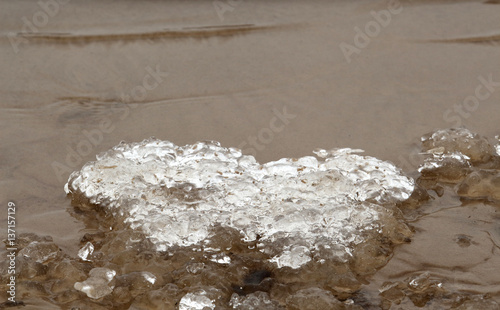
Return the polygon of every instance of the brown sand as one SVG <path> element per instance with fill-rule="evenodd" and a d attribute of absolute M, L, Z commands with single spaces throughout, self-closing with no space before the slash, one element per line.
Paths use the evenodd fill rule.
<path fill-rule="evenodd" d="M 375 20 L 370 11 L 388 10 L 387 1 L 241 1 L 220 19 L 211 1 L 73 1 L 58 6 L 58 12 L 30 30 L 22 19 L 41 16 L 42 8 L 32 1 L 2 1 L 0 49 L 0 131 L 1 193 L 3 206 L 12 200 L 17 204 L 17 230 L 51 236 L 69 255 L 76 255 L 84 226 L 65 211 L 70 206 L 62 188 L 69 174 L 122 140 L 137 141 L 153 136 L 181 145 L 207 139 L 220 141 L 224 146 L 239 146 L 250 153 L 251 136 L 262 136 L 254 150 L 260 163 L 281 158 L 309 155 L 314 148 L 352 147 L 366 150 L 366 154 L 394 162 L 414 177 L 417 164 L 410 155 L 418 152 L 419 136 L 434 129 L 463 125 L 490 138 L 499 133 L 500 85 L 487 94 L 473 110 L 464 108 L 464 100 L 481 84 L 480 77 L 500 83 L 499 6 L 478 1 L 401 1 L 399 14 L 391 14 L 391 21 L 348 61 L 340 48 L 341 42 L 354 46 L 355 27 L 362 29 Z M 397 249 L 391 262 L 375 276 L 371 288 L 387 280 L 402 279 L 411 272 L 428 268 L 457 287 L 482 293 L 500 291 L 498 248 L 499 243 L 498 206 L 470 205 L 464 207 L 450 194 L 450 198 L 428 207 L 432 212 L 413 223 L 417 230 L 414 241 Z M 474 249 L 458 247 L 453 239 L 456 234 L 471 235 L 477 244 Z M 269 137 L 272 120 L 285 110 L 292 116 Z M 461 115 L 454 111 L 454 104 L 466 110 Z M 160 71 L 160 75 L 147 77 L 150 71 Z M 0 222 L 6 224 L 6 212 L 2 212 Z M 67 159 L 79 151 L 80 157 Z"/>

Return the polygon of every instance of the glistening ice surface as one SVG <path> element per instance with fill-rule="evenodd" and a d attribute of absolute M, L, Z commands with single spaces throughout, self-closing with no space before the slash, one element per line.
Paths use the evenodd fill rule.
<path fill-rule="evenodd" d="M 428 157 L 421 166 L 421 175 L 414 183 L 391 164 L 370 157 L 357 155 L 358 149 L 316 150 L 316 157 L 281 160 L 260 165 L 251 156 L 242 156 L 239 150 L 223 148 L 214 141 L 179 147 L 167 142 L 151 139 L 139 143 L 121 144 L 73 174 L 67 186 L 73 200 L 72 216 L 85 223 L 79 249 L 72 253 L 59 247 L 50 236 L 19 234 L 17 257 L 19 297 L 25 300 L 46 298 L 47 309 L 56 306 L 71 309 L 157 309 L 182 310 L 213 309 L 268 310 L 342 309 L 349 310 L 372 309 L 498 309 L 498 275 L 492 272 L 500 262 L 498 251 L 498 192 L 500 176 L 498 145 L 490 144 L 487 138 L 461 128 L 440 130 L 424 136 L 422 150 Z M 8 261 L 0 262 L 0 274 L 7 275 Z"/>
<path fill-rule="evenodd" d="M 109 209 L 117 218 L 121 218 L 133 229 L 142 231 L 153 243 L 158 251 L 166 251 L 175 246 L 197 246 L 203 248 L 216 226 L 228 227 L 237 230 L 245 242 L 259 241 L 257 245 L 279 267 L 298 268 L 312 260 L 321 262 L 324 258 L 319 253 L 325 250 L 338 259 L 345 260 L 352 254 L 353 246 L 363 242 L 366 232 L 377 231 L 384 225 L 384 218 L 392 216 L 386 207 L 408 198 L 414 189 L 414 181 L 404 175 L 392 164 L 371 157 L 356 155 L 359 150 L 343 149 L 329 151 L 321 150 L 314 151 L 320 159 L 310 156 L 294 159 L 286 158 L 264 164 L 257 163 L 253 157 L 244 155 L 238 149 L 221 147 L 217 142 L 202 142 L 181 147 L 167 141 L 149 139 L 139 143 L 121 144 L 97 157 L 97 161 L 88 163 L 78 172 L 72 174 L 66 186 L 66 192 L 86 197 L 93 204 Z"/>

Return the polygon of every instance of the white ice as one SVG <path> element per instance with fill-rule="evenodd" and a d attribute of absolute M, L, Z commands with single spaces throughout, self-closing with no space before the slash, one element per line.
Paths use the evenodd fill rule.
<path fill-rule="evenodd" d="M 245 241 L 254 241 L 258 236 L 277 265 L 297 268 L 310 261 L 310 254 L 303 250 L 312 251 L 319 246 L 334 246 L 340 256 L 349 254 L 351 245 L 363 242 L 362 231 L 378 229 L 383 224 L 380 220 L 382 213 L 388 214 L 386 206 L 407 199 L 414 190 L 414 180 L 405 176 L 392 164 L 372 157 L 357 155 L 358 150 L 344 149 L 315 151 L 318 157 L 308 156 L 296 159 L 286 158 L 263 164 L 258 164 L 253 156 L 242 155 L 239 149 L 222 147 L 216 142 L 200 142 L 192 145 L 176 146 L 172 142 L 148 139 L 138 143 L 123 143 L 104 153 L 97 156 L 97 161 L 88 163 L 79 171 L 72 173 L 65 187 L 66 192 L 87 197 L 93 203 L 109 209 L 116 215 L 123 215 L 131 228 L 142 231 L 156 246 L 158 251 L 167 251 L 170 246 L 203 246 L 203 241 L 211 237 L 211 226 L 220 225 L 237 229 Z M 291 249 L 291 244 L 298 246 Z"/>

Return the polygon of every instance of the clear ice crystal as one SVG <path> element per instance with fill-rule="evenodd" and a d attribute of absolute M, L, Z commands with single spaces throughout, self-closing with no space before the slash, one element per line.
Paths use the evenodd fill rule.
<path fill-rule="evenodd" d="M 268 293 L 257 291 L 257 292 L 241 296 L 235 293 L 231 297 L 231 299 L 229 303 L 233 309 L 238 310 L 284 310 L 284 308 L 280 306 L 278 302 L 271 299 Z"/>
<path fill-rule="evenodd" d="M 225 255 L 218 254 L 216 255 L 212 255 L 210 259 L 210 261 L 218 263 L 218 264 L 227 265 L 231 263 L 231 258 Z"/>
<path fill-rule="evenodd" d="M 468 172 L 471 166 L 469 157 L 459 152 L 445 153 L 440 150 L 433 149 L 426 152 L 432 156 L 427 158 L 426 157 L 423 164 L 417 170 L 425 177 L 433 177 L 441 181 L 454 183 L 462 179 Z"/>
<path fill-rule="evenodd" d="M 196 292 L 188 293 L 182 297 L 179 303 L 179 310 L 211 310 L 215 309 L 215 305 L 214 301 L 209 298 L 204 290 L 200 290 Z"/>
<path fill-rule="evenodd" d="M 51 242 L 45 242 L 33 241 L 25 247 L 19 251 L 18 256 L 21 256 L 29 258 L 38 263 L 46 263 L 51 260 L 57 257 L 60 250 L 58 246 Z"/>
<path fill-rule="evenodd" d="M 88 257 L 92 254 L 94 250 L 94 246 L 91 242 L 87 242 L 87 244 L 82 247 L 78 252 L 78 257 L 85 261 L 89 261 Z"/>
<path fill-rule="evenodd" d="M 122 215 L 131 228 L 141 231 L 152 241 L 158 251 L 165 251 L 172 246 L 203 245 L 203 241 L 211 237 L 211 227 L 218 225 L 238 230 L 246 242 L 256 240 L 273 248 L 270 252 L 277 264 L 294 268 L 306 263 L 310 258 L 301 248 L 291 249 L 286 246 L 271 246 L 286 243 L 282 240 L 290 240 L 312 252 L 317 245 L 335 245 L 344 249 L 343 253 L 349 253 L 350 246 L 363 242 L 362 233 L 379 228 L 381 215 L 387 213 L 385 206 L 407 199 L 414 190 L 414 180 L 403 175 L 393 164 L 372 157 L 357 155 L 360 150 L 344 149 L 314 151 L 321 159 L 311 156 L 296 159 L 286 158 L 263 164 L 258 164 L 253 156 L 242 155 L 239 149 L 221 147 L 218 142 L 200 142 L 192 145 L 176 146 L 172 142 L 148 139 L 138 143 L 122 143 L 110 150 L 97 156 L 97 161 L 88 163 L 79 171 L 72 173 L 65 187 L 66 192 L 76 196 L 83 195 L 92 203 L 107 208 L 116 214 Z"/>
<path fill-rule="evenodd" d="M 108 284 L 113 280 L 116 275 L 116 271 L 106 268 L 99 267 L 97 268 L 93 268 L 89 273 L 90 277 L 86 280 L 82 282 L 77 282 L 74 284 L 74 288 L 86 294 L 90 298 L 94 299 L 98 299 L 103 297 L 112 293 L 114 287 Z"/>
<path fill-rule="evenodd" d="M 489 160 L 492 155 L 494 155 L 495 151 L 486 138 L 472 132 L 465 128 L 461 127 L 459 128 L 441 129 L 424 135 L 421 139 L 424 151 L 432 151 L 434 152 L 439 151 L 444 154 L 449 153 L 460 153 L 468 157 L 473 162 L 483 162 Z"/>
<path fill-rule="evenodd" d="M 311 256 L 310 252 L 308 248 L 304 246 L 296 246 L 289 250 L 285 250 L 281 255 L 273 257 L 270 261 L 275 263 L 280 268 L 286 266 L 295 269 L 299 268 L 303 265 L 310 261 L 311 261 Z"/>

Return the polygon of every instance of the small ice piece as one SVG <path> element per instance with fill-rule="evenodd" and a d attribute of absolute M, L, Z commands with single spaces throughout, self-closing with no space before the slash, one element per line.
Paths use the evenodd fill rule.
<path fill-rule="evenodd" d="M 150 272 L 144 271 L 133 272 L 121 275 L 116 277 L 115 282 L 115 286 L 120 287 L 128 287 L 131 294 L 133 295 L 138 292 L 143 292 L 151 289 L 156 282 L 157 279 L 155 275 Z"/>
<path fill-rule="evenodd" d="M 472 199 L 486 199 L 494 201 L 500 201 L 500 171 L 496 170 L 479 169 L 469 174 L 462 182 L 458 184 L 456 188 L 457 194 L 461 197 Z"/>
<path fill-rule="evenodd" d="M 215 303 L 210 298 L 206 296 L 208 294 L 204 290 L 200 290 L 192 293 L 188 293 L 182 297 L 179 303 L 179 310 L 211 310 L 215 309 Z"/>
<path fill-rule="evenodd" d="M 75 289 L 83 292 L 90 298 L 94 299 L 98 299 L 110 294 L 113 290 L 114 286 L 109 286 L 109 284 L 114 278 L 116 274 L 116 271 L 106 268 L 99 267 L 97 268 L 93 268 L 89 273 L 90 277 L 86 280 L 82 282 L 77 282 L 73 285 Z"/>
<path fill-rule="evenodd" d="M 275 263 L 279 268 L 286 267 L 290 267 L 294 269 L 300 268 L 303 265 L 310 261 L 311 261 L 311 255 L 309 249 L 304 246 L 296 246 L 289 250 L 285 250 L 281 255 L 273 257 L 270 261 Z"/>
<path fill-rule="evenodd" d="M 85 261 L 91 261 L 87 258 L 92 254 L 94 250 L 94 246 L 91 242 L 87 242 L 87 244 L 82 247 L 78 252 L 78 257 Z"/>
<path fill-rule="evenodd" d="M 55 244 L 51 242 L 44 242 L 32 241 L 31 243 L 18 252 L 18 256 L 28 257 L 35 261 L 39 263 L 46 263 L 52 259 L 56 258 L 60 251 L 59 247 Z"/>
<path fill-rule="evenodd" d="M 210 261 L 215 262 L 219 264 L 226 264 L 226 265 L 231 263 L 231 258 L 225 255 L 218 254 L 220 255 L 212 255 L 212 258 L 211 256 Z"/>
<path fill-rule="evenodd" d="M 239 231 L 244 241 L 254 241 L 258 238 L 270 251 L 271 257 L 276 257 L 286 265 L 299 266 L 313 255 L 295 255 L 294 250 L 304 254 L 306 249 L 313 252 L 316 242 L 321 240 L 349 252 L 351 247 L 364 241 L 363 235 L 382 226 L 380 213 L 386 211 L 385 207 L 407 199 L 414 190 L 414 180 L 407 177 L 392 164 L 372 157 L 354 154 L 361 151 L 352 149 L 316 150 L 319 158 L 308 156 L 296 159 L 286 158 L 260 165 L 252 156 L 243 155 L 238 149 L 221 147 L 218 142 L 202 142 L 184 146 L 176 146 L 172 142 L 148 139 L 138 143 L 123 143 L 104 153 L 97 156 L 97 161 L 88 163 L 79 171 L 72 173 L 65 189 L 75 197 L 82 197 L 124 219 L 125 223 L 144 234 L 155 246 L 157 251 L 166 251 L 169 247 L 200 245 L 212 236 L 211 228 L 218 225 Z M 290 250 L 283 238 L 301 241 L 300 245 L 305 247 Z"/>
<path fill-rule="evenodd" d="M 465 128 L 462 127 L 458 128 L 454 128 L 438 130 L 427 134 L 421 138 L 423 149 L 425 151 L 440 149 L 444 154 L 449 153 L 461 153 L 469 157 L 472 162 L 483 162 L 488 160 L 493 155 L 495 151 L 486 138 L 472 132 Z"/>
<path fill-rule="evenodd" d="M 312 152 L 320 158 L 326 158 L 339 155 L 353 154 L 358 153 L 362 153 L 365 151 L 361 149 L 341 148 L 333 148 L 335 149 L 327 150 L 329 151 L 322 149 L 316 149 Z"/>
<path fill-rule="evenodd" d="M 192 262 L 186 266 L 186 270 L 190 273 L 193 274 L 197 274 L 201 272 L 205 266 L 204 263 Z"/>
<path fill-rule="evenodd" d="M 496 141 L 497 139 L 498 144 L 495 145 L 495 148 L 497 156 L 500 156 L 500 136 L 496 135 L 498 136 L 495 136 Z"/>
<path fill-rule="evenodd" d="M 141 272 L 142 277 L 153 286 L 156 281 L 156 276 L 153 274 L 149 272 Z"/>
<path fill-rule="evenodd" d="M 409 289 L 415 292 L 423 292 L 425 291 L 429 292 L 434 291 L 438 289 L 442 289 L 444 284 L 438 280 L 432 278 L 430 273 L 427 271 L 420 274 L 410 276 L 410 277 L 405 280 Z"/>
<path fill-rule="evenodd" d="M 233 293 L 229 302 L 229 304 L 233 309 L 238 310 L 279 310 L 283 309 L 276 300 L 272 300 L 269 295 L 269 294 L 261 291 L 257 291 L 243 296 Z"/>
<path fill-rule="evenodd" d="M 436 178 L 438 181 L 456 183 L 465 177 L 471 168 L 470 159 L 468 156 L 458 152 L 447 153 L 437 152 L 436 149 L 429 150 L 433 157 L 426 158 L 423 164 L 417 170 L 426 178 Z"/>

